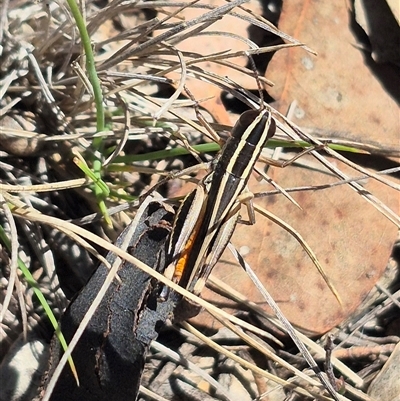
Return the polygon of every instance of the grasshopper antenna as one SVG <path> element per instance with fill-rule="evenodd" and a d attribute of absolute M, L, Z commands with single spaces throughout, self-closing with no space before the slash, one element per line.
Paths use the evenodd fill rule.
<path fill-rule="evenodd" d="M 249 60 L 251 68 L 254 73 L 254 77 L 256 81 L 260 99 L 260 110 L 263 110 L 265 107 L 265 105 L 263 93 L 263 88 L 261 82 L 259 78 L 259 74 L 254 60 L 251 54 L 247 54 L 247 56 Z"/>

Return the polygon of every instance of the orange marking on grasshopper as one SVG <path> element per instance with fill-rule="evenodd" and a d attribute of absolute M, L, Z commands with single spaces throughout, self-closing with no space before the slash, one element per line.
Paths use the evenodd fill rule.
<path fill-rule="evenodd" d="M 178 284 L 180 280 L 187 265 L 188 259 L 198 233 L 202 220 L 199 215 L 199 218 L 195 225 L 195 226 L 192 232 L 178 258 L 175 266 L 175 270 L 173 276 L 172 281 Z"/>

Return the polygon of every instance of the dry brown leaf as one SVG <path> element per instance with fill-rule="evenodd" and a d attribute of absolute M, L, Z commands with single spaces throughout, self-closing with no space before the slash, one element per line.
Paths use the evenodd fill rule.
<path fill-rule="evenodd" d="M 293 100 L 297 100 L 298 106 L 293 121 L 303 127 L 314 127 L 346 134 L 346 138 L 361 142 L 366 139 L 392 147 L 399 147 L 399 136 L 400 118 L 398 105 L 389 95 L 375 73 L 379 73 L 379 67 L 389 77 L 393 75 L 392 85 L 400 84 L 398 74 L 389 66 L 374 66 L 374 71 L 366 63 L 362 51 L 357 45 L 357 40 L 350 29 L 351 19 L 345 2 L 298 0 L 284 3 L 279 28 L 288 34 L 305 43 L 319 54 L 316 57 L 298 48 L 283 49 L 275 54 L 267 70 L 267 76 L 276 84 L 269 92 L 278 101 L 274 106 L 284 114 Z"/>
<path fill-rule="evenodd" d="M 271 223 L 259 220 L 256 226 L 250 229 L 246 227 L 237 228 L 233 242 L 239 247 L 247 245 L 250 249 L 247 259 L 293 323 L 313 332 L 324 332 L 339 323 L 355 309 L 379 278 L 385 266 L 396 235 L 396 228 L 349 188 L 339 187 L 327 191 L 312 193 L 308 192 L 296 196 L 305 211 L 297 210 L 281 197 L 277 200 L 268 200 L 266 206 L 296 228 L 305 238 L 319 257 L 327 273 L 343 298 L 344 306 L 342 311 L 319 276 L 315 268 L 293 238 Z M 279 28 L 304 42 L 320 54 L 316 58 L 299 49 L 289 49 L 276 53 L 266 73 L 276 84 L 271 93 L 278 101 L 278 107 L 283 113 L 295 99 L 299 105 L 294 121 L 299 125 L 349 133 L 347 138 L 362 142 L 363 138 L 398 147 L 399 118 L 397 106 L 364 63 L 361 51 L 354 46 L 356 41 L 349 29 L 349 15 L 344 3 L 299 1 L 285 3 Z M 317 184 L 327 180 L 323 175 L 293 168 L 275 172 L 274 177 L 279 184 L 285 187 Z M 239 273 L 230 266 L 219 266 L 215 273 L 254 300 L 254 288 L 243 273 Z M 395 210 L 399 211 L 398 193 L 372 181 L 369 189 Z"/>
<path fill-rule="evenodd" d="M 254 226 L 238 225 L 232 240 L 233 244 L 237 247 L 271 294 L 289 320 L 295 325 L 308 332 L 323 333 L 342 322 L 356 309 L 381 276 L 386 266 L 397 232 L 397 228 L 348 186 L 344 185 L 339 187 L 310 192 L 299 192 L 292 195 L 304 210 L 299 209 L 280 194 L 255 201 L 291 225 L 308 243 L 316 254 L 327 275 L 337 290 L 343 302 L 343 309 L 339 304 L 319 274 L 315 266 L 296 240 L 281 228 L 259 215 Z M 213 274 L 246 296 L 250 300 L 265 306 L 265 302 L 249 279 L 226 251 L 221 262 L 214 269 Z M 335 177 L 315 171 L 291 166 L 284 169 L 274 169 L 272 176 L 275 181 L 285 188 L 324 184 L 337 181 Z M 375 193 L 385 192 L 386 196 L 381 200 L 399 212 L 398 193 L 373 180 L 369 180 L 365 188 Z M 264 182 L 258 183 L 253 179 L 249 187 L 255 192 L 271 190 L 270 185 Z M 202 295 L 206 300 L 222 300 L 207 288 Z M 342 164 L 336 163 L 344 171 L 350 170 Z M 205 323 L 202 316 L 198 322 Z"/>
<path fill-rule="evenodd" d="M 309 258 L 294 238 L 271 222 L 259 217 L 255 227 L 238 226 L 232 242 L 247 255 L 246 259 L 292 323 L 310 332 L 323 333 L 346 319 L 359 305 L 381 276 L 386 266 L 397 232 L 396 227 L 349 187 L 344 185 L 322 191 L 297 193 L 294 197 L 302 207 L 302 212 L 280 195 L 264 199 L 264 206 L 294 227 L 310 245 L 343 300 L 343 309 L 338 303 Z M 297 125 L 346 133 L 346 138 L 361 142 L 366 139 L 392 147 L 398 146 L 399 119 L 398 107 L 365 64 L 360 50 L 355 47 L 356 40 L 349 29 L 349 15 L 344 3 L 300 1 L 285 3 L 279 28 L 305 43 L 319 53 L 317 59 L 300 49 L 286 49 L 275 54 L 266 76 L 277 84 L 271 93 L 278 101 L 276 107 L 284 113 L 294 99 L 299 105 L 293 119 Z M 323 184 L 337 182 L 337 178 L 318 171 L 290 167 L 283 169 L 274 169 L 273 179 L 285 188 Z M 214 274 L 253 301 L 265 304 L 244 272 L 234 266 L 232 258 L 225 253 L 223 260 L 230 261 L 215 267 Z M 370 179 L 366 188 L 399 214 L 399 193 Z M 252 183 L 249 189 L 254 192 L 269 190 L 268 185 Z M 359 176 L 342 163 L 332 160 L 342 171 L 352 176 Z M 226 302 L 207 289 L 203 294 L 205 299 Z M 202 324 L 213 324 L 201 316 L 196 321 Z"/>

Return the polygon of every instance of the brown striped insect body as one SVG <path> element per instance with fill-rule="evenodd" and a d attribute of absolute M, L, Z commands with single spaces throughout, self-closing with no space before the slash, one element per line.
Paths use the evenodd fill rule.
<path fill-rule="evenodd" d="M 240 207 L 237 207 L 237 200 L 244 191 L 254 166 L 267 140 L 273 136 L 276 128 L 270 112 L 265 109 L 260 110 L 249 110 L 243 113 L 232 130 L 231 137 L 227 140 L 213 169 L 199 184 L 197 188 L 183 202 L 177 216 L 175 225 L 180 227 L 180 233 L 177 237 L 172 235 L 169 250 L 175 268 L 173 276 L 173 280 L 180 283 L 183 287 L 196 294 L 200 293 L 209 274 L 228 243 L 231 237 L 238 218 Z M 190 213 L 182 213 L 182 210 L 190 210 Z"/>

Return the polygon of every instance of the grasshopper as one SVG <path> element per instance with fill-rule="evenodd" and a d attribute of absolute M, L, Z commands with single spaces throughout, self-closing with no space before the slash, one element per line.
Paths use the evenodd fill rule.
<path fill-rule="evenodd" d="M 198 185 L 196 189 L 186 197 L 177 213 L 167 252 L 170 258 L 170 266 L 167 270 L 173 269 L 173 280 L 198 296 L 201 291 L 208 277 L 230 240 L 239 217 L 240 205 L 238 201 L 246 186 L 254 166 L 266 141 L 274 135 L 276 127 L 270 112 L 264 108 L 263 110 L 249 110 L 243 113 L 232 130 L 232 135 L 227 141 L 211 171 Z"/>

